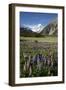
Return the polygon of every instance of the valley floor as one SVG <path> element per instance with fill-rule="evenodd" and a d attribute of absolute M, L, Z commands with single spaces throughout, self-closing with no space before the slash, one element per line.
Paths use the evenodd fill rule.
<path fill-rule="evenodd" d="M 55 36 L 56 37 L 52 36 L 48 36 L 50 37 L 46 36 L 44 37 L 20 37 L 20 40 L 26 40 L 31 41 L 35 41 L 35 40 L 39 42 L 57 42 L 57 37 Z"/>

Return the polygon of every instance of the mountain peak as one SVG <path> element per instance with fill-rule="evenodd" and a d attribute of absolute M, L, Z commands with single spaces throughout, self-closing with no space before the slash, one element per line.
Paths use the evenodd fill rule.
<path fill-rule="evenodd" d="M 20 28 L 20 32 L 22 36 L 38 36 L 51 35 L 57 35 L 58 29 L 58 19 L 54 19 L 51 21 L 46 25 L 39 24 L 35 25 L 22 25 L 24 26 Z"/>

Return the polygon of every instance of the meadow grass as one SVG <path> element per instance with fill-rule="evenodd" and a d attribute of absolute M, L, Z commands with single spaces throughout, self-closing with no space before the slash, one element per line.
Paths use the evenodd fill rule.
<path fill-rule="evenodd" d="M 48 36 L 50 37 L 47 36 L 45 37 L 20 37 L 20 40 L 25 40 L 32 41 L 45 42 L 57 42 L 57 37 Z"/>
<path fill-rule="evenodd" d="M 57 63 L 58 65 L 57 61 L 58 63 L 58 58 L 57 53 L 58 55 L 57 48 L 57 37 L 52 36 L 38 37 L 22 37 L 21 35 L 20 40 L 20 78 L 25 77 L 37 77 L 42 76 L 40 77 L 44 76 L 42 77 L 47 76 L 57 76 L 58 72 L 58 66 Z M 35 60 L 38 61 L 37 55 L 42 55 L 42 60 L 45 60 L 43 61 L 39 61 L 39 63 L 37 62 L 35 62 Z M 51 59 L 50 65 L 48 65 L 47 60 L 50 60 Z M 27 58 L 24 57 L 24 54 L 27 55 Z M 30 64 L 31 66 L 31 71 L 30 68 Z M 38 68 L 39 65 L 40 68 Z M 46 64 L 45 62 L 46 59 Z M 53 66 L 52 64 L 53 62 Z M 49 72 L 50 70 L 50 74 Z M 26 64 L 27 63 L 29 64 Z"/>

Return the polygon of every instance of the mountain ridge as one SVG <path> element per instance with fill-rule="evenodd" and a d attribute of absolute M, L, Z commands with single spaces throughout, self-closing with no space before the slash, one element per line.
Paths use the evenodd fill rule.
<path fill-rule="evenodd" d="M 46 25 L 38 25 L 40 26 L 33 29 L 38 29 L 38 30 L 34 30 L 37 32 L 35 32 L 29 27 L 24 26 L 20 28 L 20 36 L 34 36 L 39 37 L 47 35 L 52 35 L 57 36 L 58 28 L 58 19 L 56 19 L 58 18 L 54 19 Z M 39 32 L 38 31 L 39 29 Z"/>

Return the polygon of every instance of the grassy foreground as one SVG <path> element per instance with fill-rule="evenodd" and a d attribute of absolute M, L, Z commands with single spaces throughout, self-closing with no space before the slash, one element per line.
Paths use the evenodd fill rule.
<path fill-rule="evenodd" d="M 57 37 L 54 37 L 50 36 L 48 37 L 20 37 L 20 75 L 21 79 L 23 77 L 35 77 L 50 76 L 57 76 L 58 72 L 58 58 L 57 54 L 58 56 L 57 47 Z"/>

